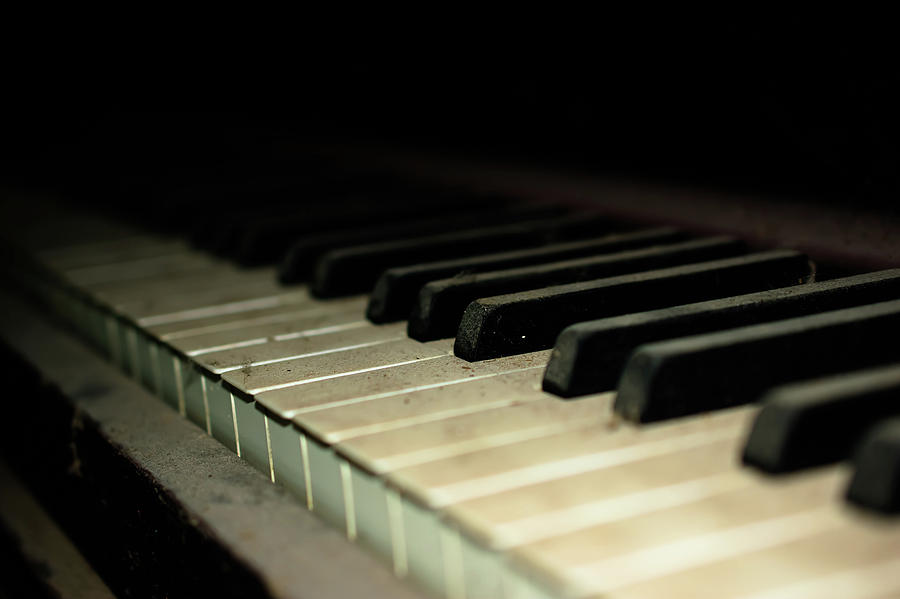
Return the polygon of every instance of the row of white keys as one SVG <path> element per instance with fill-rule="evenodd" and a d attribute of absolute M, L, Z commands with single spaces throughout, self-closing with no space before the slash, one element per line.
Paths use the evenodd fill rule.
<path fill-rule="evenodd" d="M 325 413 L 337 404 L 370 407 L 404 394 L 441 397 L 443 404 L 429 407 L 426 401 L 412 401 L 414 410 L 408 411 L 399 419 L 382 408 L 383 419 L 392 422 L 385 430 L 417 422 L 434 421 L 437 414 L 460 414 L 460 402 L 464 405 L 463 413 L 537 400 L 537 377 L 547 358 L 547 353 L 471 365 L 450 356 L 450 340 L 424 345 L 406 339 L 398 325 L 367 326 L 352 334 L 362 336 L 352 341 L 375 337 L 374 347 L 360 347 L 356 344 L 334 347 L 349 331 L 263 343 L 264 354 L 252 354 L 256 347 L 208 352 L 200 345 L 179 348 L 214 357 L 202 365 L 210 369 L 210 374 L 221 374 L 230 385 L 274 408 L 280 416 L 289 417 L 294 413 Z M 229 393 L 226 397 L 221 386 L 206 378 L 209 387 L 203 393 L 208 427 L 214 435 L 259 466 L 268 465 L 272 476 L 283 471 L 275 466 L 286 462 L 280 458 L 276 434 L 269 434 L 270 422 L 249 404 Z M 526 419 L 530 423 L 528 436 L 534 436 L 583 425 L 588 410 L 586 404 L 579 411 L 563 410 L 572 414 L 572 418 L 548 425 L 547 418 L 555 408 L 565 406 L 554 398 L 537 410 L 504 423 L 513 436 Z M 488 380 L 504 393 L 516 388 L 502 374 L 507 372 L 512 374 L 528 373 L 528 383 L 521 389 L 528 392 L 501 400 L 481 388 L 474 388 L 470 401 L 449 403 L 444 388 L 459 384 L 455 390 Z M 316 477 L 313 487 L 319 501 L 312 500 L 311 505 L 328 506 L 325 478 Z M 247 340 L 263 333 L 271 335 L 268 325 L 252 326 L 233 331 Z M 261 438 L 265 432 L 265 450 L 250 451 L 254 436 Z M 250 434 L 261 417 L 263 421 L 260 434 Z M 362 380 L 371 381 L 376 370 L 375 385 L 360 386 Z M 310 338 L 320 349 L 308 352 Z M 345 503 L 339 499 L 331 504 L 343 509 Z M 193 329 L 187 329 L 172 335 L 179 338 Z M 380 337 L 375 331 L 388 331 L 388 338 Z M 502 442 L 503 435 L 495 435 L 493 443 Z M 222 338 L 205 340 L 219 345 Z M 366 397 L 360 396 L 360 388 L 367 389 Z M 311 444 L 314 464 L 316 444 Z M 323 359 L 323 351 L 335 354 Z M 464 450 L 464 446 L 457 444 L 455 451 Z M 219 325 L 203 322 L 204 327 Z M 239 336 L 229 340 L 238 343 Z M 520 437 L 510 436 L 508 442 Z M 297 347 L 302 339 L 304 348 Z M 352 433 L 345 429 L 344 437 Z M 371 428 L 358 431 L 373 432 Z"/>
<path fill-rule="evenodd" d="M 546 361 L 546 352 L 539 356 L 520 357 L 471 366 L 450 356 L 450 341 L 424 345 L 408 340 L 396 325 L 377 327 L 368 324 L 364 333 L 370 337 L 374 331 L 388 331 L 390 336 L 376 340 L 378 347 L 332 346 L 346 331 L 306 338 L 300 356 L 294 355 L 301 337 L 280 342 L 262 343 L 267 351 L 261 355 L 253 355 L 255 347 L 213 352 L 209 354 L 219 358 L 205 364 L 219 369 L 227 381 L 245 392 L 270 395 L 280 392 L 282 404 L 280 414 L 287 416 L 293 411 L 315 409 L 320 412 L 335 402 L 360 402 L 365 398 L 359 397 L 360 377 L 375 370 L 385 370 L 377 379 L 381 386 L 367 386 L 371 399 L 384 399 L 423 385 L 422 372 L 417 373 L 403 367 L 415 367 L 430 359 L 442 359 L 444 368 L 428 366 L 425 375 L 433 391 L 437 391 L 436 383 L 460 384 L 506 372 L 534 371 L 527 387 L 533 396 L 536 383 L 534 377 Z M 281 476 L 285 470 L 277 467 L 287 462 L 280 455 L 277 430 L 282 426 L 265 418 L 243 399 L 222 393 L 222 387 L 204 378 L 202 395 L 208 430 L 261 469 L 268 465 L 271 476 L 310 495 L 310 503 L 329 517 L 329 508 L 336 507 L 334 518 L 345 526 L 341 489 L 329 494 L 326 478 L 316 477 L 316 484 L 302 488 L 311 473 L 297 474 L 292 482 Z M 466 407 L 467 412 L 479 409 L 478 401 L 497 407 L 497 400 L 482 391 Z M 288 391 L 303 386 L 302 403 L 288 397 Z M 308 352 L 309 338 L 321 348 L 331 343 L 331 349 Z M 308 457 L 315 466 L 318 445 L 310 443 Z M 254 337 L 261 332 L 258 326 L 250 326 L 245 337 Z M 538 414 L 535 419 L 545 428 L 544 414 Z M 206 354 L 200 346 L 195 346 L 199 357 Z M 324 358 L 321 351 L 335 354 Z M 296 436 L 294 446 L 287 449 L 296 453 Z M 330 495 L 335 495 L 335 501 L 329 501 Z M 421 400 L 412 405 L 422 406 Z"/>
<path fill-rule="evenodd" d="M 559 438 L 551 445 L 530 444 L 474 454 L 391 477 L 406 491 L 442 502 L 446 518 L 439 526 L 445 564 L 457 562 L 460 581 L 453 587 L 467 589 L 470 596 L 571 596 L 636 597 L 674 596 L 672 580 L 678 579 L 685 596 L 732 596 L 809 583 L 841 566 L 853 571 L 860 564 L 869 568 L 897 553 L 900 531 L 895 527 L 863 547 L 872 552 L 866 560 L 835 542 L 827 551 L 831 557 L 811 569 L 805 547 L 822 551 L 810 538 L 835 529 L 854 529 L 849 538 L 865 538 L 873 532 L 839 508 L 846 472 L 836 467 L 785 479 L 762 478 L 736 463 L 745 432 L 737 421 L 751 417 L 753 408 L 722 415 L 719 423 L 702 422 L 707 417 L 647 428 L 622 445 L 614 437 L 595 434 L 593 455 L 572 450 L 568 457 L 553 461 L 543 455 L 566 441 Z M 754 559 L 770 551 L 785 557 L 778 577 L 755 576 L 747 580 L 739 579 L 745 556 Z M 705 568 L 719 576 L 731 569 L 730 587 L 718 586 L 693 570 Z M 506 560 L 482 550 L 485 545 L 506 552 Z M 670 449 L 661 453 L 655 445 L 669 437 Z M 785 544 L 797 544 L 788 554 Z M 697 443 L 684 443 L 693 436 Z"/>
<path fill-rule="evenodd" d="M 610 394 L 566 402 L 538 391 L 546 352 L 477 364 L 460 363 L 449 352 L 449 344 L 426 347 L 406 340 L 401 327 L 368 325 L 316 334 L 296 330 L 293 338 L 275 341 L 269 324 L 250 318 L 212 315 L 157 328 L 158 340 L 198 337 L 200 345 L 222 339 L 203 335 L 241 330 L 244 337 L 267 339 L 257 345 L 207 352 L 192 346 L 205 381 L 220 390 L 207 398 L 226 397 L 234 448 L 279 482 L 284 482 L 325 516 L 393 561 L 394 569 L 447 596 L 675 596 L 801 596 L 805 589 L 834 594 L 836 589 L 850 589 L 859 596 L 886 596 L 898 591 L 889 574 L 898 548 L 895 527 L 877 527 L 838 508 L 845 473 L 837 467 L 783 480 L 760 478 L 735 463 L 753 408 L 743 408 L 640 429 L 618 423 L 609 411 Z M 222 375 L 238 397 L 214 381 Z M 256 315 L 263 319 L 280 313 L 264 309 Z M 269 411 L 255 409 L 250 397 Z"/>
<path fill-rule="evenodd" d="M 407 571 L 422 584 L 458 595 L 498 596 L 503 567 L 501 554 L 483 549 L 509 549 L 496 542 L 484 527 L 469 526 L 466 539 L 460 538 L 454 525 L 447 527 L 441 516 L 446 512 L 452 521 L 458 518 L 452 508 L 457 504 L 541 484 L 552 491 L 562 479 L 687 448 L 703 447 L 736 431 L 746 418 L 741 414 L 729 414 L 687 422 L 677 428 L 658 427 L 648 435 L 631 427 L 610 426 L 612 394 L 595 395 L 569 402 L 542 393 L 540 398 L 525 404 L 413 426 L 384 433 L 346 440 L 337 445 L 337 452 L 350 462 L 382 476 L 388 485 L 378 484 L 360 471 L 353 480 L 354 504 L 383 507 L 389 517 L 400 521 L 394 526 L 404 531 L 406 562 L 394 567 Z M 590 488 L 569 497 L 574 500 L 590 494 Z M 505 513 L 502 505 L 509 497 L 501 499 L 499 514 Z M 522 512 L 510 510 L 510 515 L 526 516 Z M 540 381 L 540 371 L 534 373 L 534 382 Z M 396 513 L 391 512 L 391 502 L 397 503 Z"/>
<path fill-rule="evenodd" d="M 850 511 L 840 501 L 847 474 L 840 466 L 797 475 L 784 480 L 763 479 L 743 470 L 732 475 L 745 478 L 744 486 L 684 505 L 603 524 L 580 532 L 549 539 L 520 550 L 529 571 L 553 577 L 571 597 L 656 597 L 665 589 L 667 596 L 718 597 L 777 594 L 816 586 L 817 581 L 863 569 L 868 569 L 897 558 L 900 547 L 900 532 L 897 527 L 875 522 Z M 872 595 L 862 586 L 843 596 L 884 596 L 885 589 L 879 584 Z M 890 596 L 899 591 L 895 581 Z"/>

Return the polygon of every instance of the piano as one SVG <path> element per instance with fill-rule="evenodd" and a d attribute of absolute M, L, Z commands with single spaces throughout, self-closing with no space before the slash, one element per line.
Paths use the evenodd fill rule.
<path fill-rule="evenodd" d="M 45 348 L 32 331 L 60 338 L 55 370 L 81 382 L 70 404 L 88 410 L 122 375 L 155 399 L 145 418 L 181 427 L 170 458 L 196 489 L 238 478 L 269 509 L 277 493 L 327 526 L 292 549 L 289 534 L 254 514 L 271 539 L 244 530 L 191 555 L 171 580 L 109 573 L 116 589 L 147 596 L 198 594 L 296 596 L 329 592 L 290 574 L 290 558 L 310 581 L 319 568 L 333 591 L 349 580 L 382 596 L 489 597 L 886 597 L 899 595 L 900 438 L 894 397 L 900 384 L 896 337 L 900 314 L 897 223 L 872 194 L 859 210 L 813 188 L 819 202 L 790 201 L 750 185 L 700 187 L 677 180 L 646 181 L 618 162 L 622 176 L 558 167 L 558 154 L 536 163 L 516 152 L 465 153 L 448 133 L 440 152 L 421 151 L 415 143 L 353 143 L 341 135 L 278 135 L 295 123 L 237 134 L 171 151 L 182 154 L 255 140 L 237 159 L 209 158 L 154 173 L 155 161 L 130 171 L 112 143 L 102 156 L 120 180 L 101 194 L 72 167 L 63 193 L 4 193 L 4 274 L 12 284 L 2 329 L 12 376 L 26 389 L 46 389 L 28 374 Z M 192 477 L 177 449 L 213 453 L 224 474 Z M 710 125 L 674 169 L 716 157 Z M 110 460 L 109 488 L 152 468 Z M 626 154 L 640 145 L 621 124 L 607 139 Z M 781 148 L 761 170 L 781 187 Z M 638 153 L 659 168 L 680 149 Z M 506 136 L 529 112 L 521 107 L 497 127 Z M 576 105 L 562 120 L 597 132 Z M 101 360 L 121 375 L 103 374 L 103 384 L 87 384 Z M 64 349 L 84 346 L 84 366 L 62 359 Z M 137 115 L 144 135 L 169 117 Z M 131 515 L 138 536 L 160 529 Z M 149 554 L 183 544 L 164 535 Z M 417 113 L 406 120 L 402 142 L 413 139 Z M 257 472 L 239 477 L 232 455 Z M 732 185 L 754 167 L 726 172 Z M 446 126 L 465 128 L 469 108 Z M 827 181 L 846 192 L 844 172 Z M 54 461 L 39 448 L 23 458 Z M 63 166 L 72 148 L 64 146 L 54 164 Z M 138 497 L 138 510 L 154 511 L 147 497 Z M 70 416 L 63 428 L 86 426 Z M 94 510 L 129 510 L 115 503 Z M 536 139 L 555 141 L 547 128 Z M 584 137 L 573 153 L 585 156 Z"/>
<path fill-rule="evenodd" d="M 900 531 L 888 514 L 900 508 L 895 402 L 900 376 L 894 344 L 900 271 L 888 268 L 819 275 L 811 252 L 757 247 L 733 236 L 626 218 L 621 206 L 564 209 L 485 184 L 475 193 L 443 181 L 428 192 L 393 173 L 379 178 L 317 155 L 297 185 L 330 192 L 295 212 L 283 212 L 282 192 L 261 195 L 267 219 L 236 211 L 196 228 L 192 240 L 30 200 L 21 210 L 54 215 L 5 232 L 25 253 L 15 270 L 21 286 L 107 360 L 150 391 L 172 410 L 243 459 L 348 539 L 375 555 L 394 575 L 438 597 L 838 596 L 878 597 L 896 594 Z M 197 205 L 217 201 L 214 185 Z M 382 200 L 360 201 L 360 187 Z M 279 267 L 264 265 L 276 254 Z"/>

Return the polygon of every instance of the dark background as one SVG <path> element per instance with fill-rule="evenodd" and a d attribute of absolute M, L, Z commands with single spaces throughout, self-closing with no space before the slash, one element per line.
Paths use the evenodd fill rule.
<path fill-rule="evenodd" d="M 505 159 L 630 178 L 780 194 L 830 203 L 868 205 L 891 210 L 898 191 L 898 101 L 892 32 L 879 29 L 877 18 L 847 22 L 841 18 L 732 19 L 715 24 L 685 17 L 619 32 L 613 23 L 577 31 L 556 27 L 545 36 L 533 31 L 488 52 L 470 49 L 463 34 L 432 56 L 413 42 L 387 52 L 371 42 L 338 54 L 339 43 L 274 59 L 275 54 L 238 65 L 219 55 L 171 66 L 148 61 L 99 70 L 76 62 L 30 72 L 26 67 L 7 88 L 7 104 L 1 119 L 0 174 L 5 184 L 57 189 L 82 201 L 117 202 L 171 183 L 171 173 L 229 163 L 286 159 L 282 142 L 371 140 L 486 159 Z"/>

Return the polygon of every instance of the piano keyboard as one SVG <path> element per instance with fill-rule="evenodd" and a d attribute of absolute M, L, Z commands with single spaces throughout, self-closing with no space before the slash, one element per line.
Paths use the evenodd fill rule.
<path fill-rule="evenodd" d="M 6 234 L 30 253 L 18 279 L 117 365 L 184 416 L 297 497 L 310 509 L 379 556 L 399 576 L 444 597 L 877 597 L 900 596 L 900 526 L 879 513 L 900 509 L 900 444 L 895 421 L 897 376 L 900 271 L 885 271 L 817 282 L 807 256 L 790 250 L 753 251 L 730 237 L 694 237 L 671 228 L 620 229 L 599 217 L 569 216 L 544 208 L 497 209 L 492 223 L 442 226 L 416 216 L 383 231 L 400 239 L 386 242 L 361 219 L 346 230 L 327 231 L 337 211 L 315 206 L 311 225 L 278 228 L 277 218 L 243 229 L 239 219 L 214 219 L 192 244 L 86 215 L 66 215 Z M 234 254 L 246 265 L 288 253 L 279 270 L 272 266 L 242 267 L 196 245 Z"/>

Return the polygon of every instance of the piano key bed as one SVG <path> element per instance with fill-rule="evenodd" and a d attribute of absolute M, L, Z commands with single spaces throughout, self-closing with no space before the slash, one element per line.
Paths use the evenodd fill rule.
<path fill-rule="evenodd" d="M 900 510 L 900 445 L 896 420 L 900 271 L 882 271 L 817 282 L 814 265 L 804 254 L 789 250 L 753 251 L 732 237 L 695 237 L 671 228 L 627 229 L 598 216 L 566 215 L 550 209 L 499 207 L 478 224 L 408 215 L 407 229 L 371 218 L 364 231 L 328 227 L 343 213 L 319 209 L 305 239 L 284 238 L 283 222 L 227 223 L 229 240 L 200 236 L 215 252 L 167 235 L 154 235 L 97 217 L 71 216 L 6 233 L 29 251 L 30 263 L 18 271 L 30 290 L 80 332 L 96 349 L 178 412 L 294 495 L 309 509 L 381 558 L 395 573 L 441 597 L 879 597 L 900 594 L 900 526 L 884 514 Z M 272 255 L 287 255 L 280 267 L 237 265 L 263 263 Z"/>

